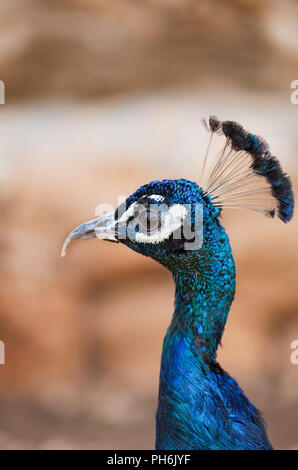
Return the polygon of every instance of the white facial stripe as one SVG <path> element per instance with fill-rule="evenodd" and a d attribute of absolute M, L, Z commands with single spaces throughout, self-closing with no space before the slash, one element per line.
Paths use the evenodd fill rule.
<path fill-rule="evenodd" d="M 131 204 L 127 210 L 123 213 L 119 219 L 117 219 L 117 223 L 123 223 L 127 221 L 134 213 L 134 209 L 137 203 L 138 202 L 135 202 Z"/>
<path fill-rule="evenodd" d="M 154 200 L 158 202 L 161 202 L 165 200 L 165 198 L 163 196 L 159 195 L 150 195 L 149 198 Z"/>
<path fill-rule="evenodd" d="M 186 207 L 180 204 L 175 204 L 169 208 L 169 212 L 165 217 L 164 222 L 161 228 L 153 233 L 152 234 L 148 234 L 140 232 L 136 232 L 136 241 L 142 243 L 149 243 L 154 244 L 159 243 L 169 238 L 173 232 L 181 227 L 187 212 Z"/>

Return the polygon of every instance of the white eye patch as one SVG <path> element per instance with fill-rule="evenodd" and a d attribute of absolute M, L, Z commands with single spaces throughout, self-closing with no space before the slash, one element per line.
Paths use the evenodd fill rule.
<path fill-rule="evenodd" d="M 141 243 L 157 244 L 169 238 L 171 234 L 177 230 L 182 226 L 187 214 L 187 210 L 185 206 L 181 204 L 176 204 L 169 207 L 162 202 L 166 199 L 162 196 L 158 194 L 154 195 L 144 196 L 161 204 L 162 222 L 158 228 L 156 227 L 148 231 L 142 227 L 136 215 L 140 212 L 139 207 L 143 206 L 142 205 L 141 201 L 137 201 L 131 204 L 129 208 L 118 218 L 117 223 L 121 224 L 126 223 L 129 219 L 133 217 L 133 220 L 130 221 L 128 225 L 128 230 L 131 234 L 131 238 L 134 238 L 136 242 Z"/>
<path fill-rule="evenodd" d="M 162 202 L 166 199 L 163 196 L 159 195 L 150 195 L 149 198 L 154 200 L 158 202 Z"/>
<path fill-rule="evenodd" d="M 172 233 L 181 227 L 186 216 L 187 210 L 185 206 L 180 204 L 176 204 L 169 207 L 168 211 L 164 214 L 164 218 L 160 228 L 155 230 L 151 233 L 148 233 L 140 231 L 135 233 L 135 240 L 140 243 L 147 243 L 156 244 L 161 242 L 169 238 Z"/>

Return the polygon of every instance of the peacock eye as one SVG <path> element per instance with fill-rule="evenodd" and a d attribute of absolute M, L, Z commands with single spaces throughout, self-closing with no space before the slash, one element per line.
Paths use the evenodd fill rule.
<path fill-rule="evenodd" d="M 136 219 L 139 229 L 142 233 L 152 234 L 159 230 L 161 226 L 161 213 L 153 204 L 148 207 L 137 208 L 135 215 Z"/>

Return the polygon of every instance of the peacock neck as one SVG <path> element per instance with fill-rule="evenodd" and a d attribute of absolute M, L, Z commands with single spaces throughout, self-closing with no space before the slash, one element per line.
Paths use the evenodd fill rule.
<path fill-rule="evenodd" d="M 174 279 L 176 287 L 174 315 L 164 340 L 162 355 L 160 375 L 159 396 L 156 425 L 156 443 L 157 449 L 178 448 L 186 448 L 184 440 L 188 430 L 197 427 L 195 412 L 200 389 L 205 387 L 209 371 L 213 370 L 217 347 L 220 342 L 235 290 L 235 274 L 233 258 L 231 254 L 223 260 L 214 259 L 211 265 L 206 264 L 206 257 L 199 259 L 197 264 L 204 263 L 204 269 L 193 272 L 182 271 L 174 273 Z"/>
<path fill-rule="evenodd" d="M 186 448 L 180 446 L 183 440 L 183 436 L 191 425 L 189 421 L 196 410 L 200 387 L 204 387 L 208 371 L 212 372 L 216 355 L 217 348 L 221 340 L 235 290 L 235 266 L 228 238 L 223 228 L 217 221 L 205 226 L 203 247 L 197 251 L 181 254 L 179 259 L 179 263 L 170 261 L 169 266 L 173 274 L 175 285 L 175 309 L 172 320 L 165 337 L 163 346 L 160 375 L 159 397 L 156 426 L 156 445 L 158 449 L 173 448 Z M 181 436 L 177 439 L 172 436 L 177 435 L 177 429 L 181 429 Z M 167 447 L 171 441 L 174 447 Z"/>
<path fill-rule="evenodd" d="M 193 275 L 184 275 L 174 276 L 176 289 L 175 298 L 175 309 L 170 330 L 176 332 L 183 333 L 194 337 L 201 351 L 206 353 L 215 359 L 217 349 L 222 337 L 224 329 L 234 294 L 234 279 L 230 279 L 223 287 L 219 280 L 211 282 L 201 276 L 199 272 Z"/>
<path fill-rule="evenodd" d="M 187 334 L 196 338 L 197 343 L 202 351 L 215 358 L 217 349 L 222 337 L 229 310 L 234 297 L 235 287 L 235 269 L 234 262 L 228 241 L 226 239 L 226 246 L 218 252 L 214 249 L 196 254 L 196 269 L 190 271 L 182 270 L 173 274 L 175 285 L 175 309 L 170 330 L 176 332 Z"/>

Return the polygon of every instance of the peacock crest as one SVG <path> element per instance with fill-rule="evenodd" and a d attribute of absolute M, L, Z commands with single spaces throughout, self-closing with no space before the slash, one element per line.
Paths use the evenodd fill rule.
<path fill-rule="evenodd" d="M 293 215 L 294 201 L 291 182 L 287 174 L 282 171 L 279 161 L 270 151 L 268 144 L 263 138 L 248 132 L 239 123 L 232 121 L 220 121 L 216 116 L 210 116 L 208 121 L 204 119 L 202 124 L 210 134 L 209 141 L 203 164 L 200 184 L 205 194 L 208 194 L 214 206 L 221 208 L 239 208 L 250 209 L 272 217 L 276 215 L 285 223 L 291 220 Z M 212 152 L 213 141 L 218 137 L 225 138 L 224 147 L 218 152 Z"/>

